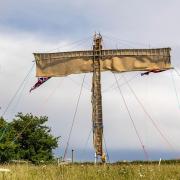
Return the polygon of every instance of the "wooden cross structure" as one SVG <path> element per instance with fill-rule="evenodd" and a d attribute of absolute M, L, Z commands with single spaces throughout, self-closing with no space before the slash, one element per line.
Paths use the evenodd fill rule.
<path fill-rule="evenodd" d="M 93 137 L 93 141 L 95 152 L 95 161 L 99 157 L 103 157 L 103 121 L 102 106 L 101 83 L 101 71 L 109 71 L 122 73 L 123 72 L 137 71 L 158 72 L 166 70 L 171 68 L 170 55 L 170 48 L 148 49 L 113 49 L 103 50 L 102 43 L 102 38 L 101 34 L 95 34 L 94 37 L 93 50 L 79 51 L 62 52 L 50 53 L 34 53 L 35 58 L 36 62 L 36 77 L 55 77 L 66 76 L 72 74 L 86 73 L 93 72 L 92 83 L 92 121 Z"/>

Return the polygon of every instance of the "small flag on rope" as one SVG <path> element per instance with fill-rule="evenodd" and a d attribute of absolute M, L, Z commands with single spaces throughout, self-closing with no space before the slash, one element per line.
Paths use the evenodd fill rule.
<path fill-rule="evenodd" d="M 149 75 L 151 73 L 157 73 L 165 71 L 166 70 L 154 69 L 143 73 L 141 73 L 141 76 L 145 75 Z"/>
<path fill-rule="evenodd" d="M 49 77 L 39 77 L 37 82 L 30 90 L 30 92 L 35 89 L 42 85 L 44 83 L 49 79 L 51 78 Z"/>

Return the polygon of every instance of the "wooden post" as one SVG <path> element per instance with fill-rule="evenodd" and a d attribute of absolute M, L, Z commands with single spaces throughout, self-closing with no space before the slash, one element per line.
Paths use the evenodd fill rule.
<path fill-rule="evenodd" d="M 95 151 L 95 163 L 98 158 L 98 156 L 102 156 L 103 152 L 102 146 L 103 132 L 103 128 L 102 109 L 102 105 L 101 86 L 101 78 L 100 65 L 100 61 L 102 53 L 102 36 L 99 34 L 95 34 L 94 38 L 93 53 L 94 57 L 93 62 L 93 70 L 92 89 L 92 107 L 93 111 L 92 114 L 93 132 L 93 140 Z"/>
<path fill-rule="evenodd" d="M 96 164 L 98 159 L 97 160 L 97 155 L 95 151 L 94 158 L 94 164 Z"/>
<path fill-rule="evenodd" d="M 72 164 L 74 161 L 74 149 L 72 149 Z"/>

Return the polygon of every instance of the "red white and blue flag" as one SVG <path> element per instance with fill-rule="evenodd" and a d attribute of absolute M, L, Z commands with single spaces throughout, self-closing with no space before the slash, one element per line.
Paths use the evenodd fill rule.
<path fill-rule="evenodd" d="M 151 73 L 159 73 L 164 71 L 166 70 L 154 69 L 152 70 L 150 70 L 146 72 L 142 73 L 141 72 L 141 76 L 148 75 Z"/>
<path fill-rule="evenodd" d="M 38 81 L 36 83 L 30 90 L 30 92 L 35 89 L 42 85 L 44 83 L 49 79 L 51 78 L 49 77 L 38 77 Z"/>

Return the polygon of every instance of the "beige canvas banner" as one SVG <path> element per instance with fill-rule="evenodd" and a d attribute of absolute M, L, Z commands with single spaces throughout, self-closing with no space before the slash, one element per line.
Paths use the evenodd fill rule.
<path fill-rule="evenodd" d="M 171 68 L 170 55 L 170 48 L 162 48 L 160 49 L 133 49 L 111 50 L 102 50 L 100 57 L 101 72 L 102 71 L 127 72 L 132 71 L 147 71 L 155 69 L 165 70 Z M 36 62 L 36 76 L 41 77 L 45 77 L 66 76 L 72 74 L 87 73 L 93 71 L 93 59 L 96 54 L 93 54 L 93 51 L 76 51 L 72 52 L 48 53 L 34 53 L 35 58 Z"/>

